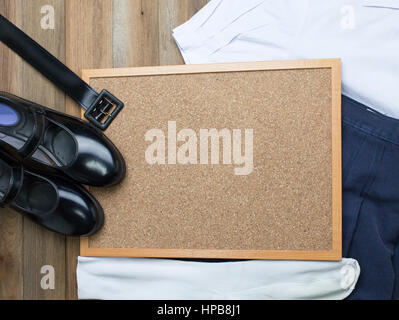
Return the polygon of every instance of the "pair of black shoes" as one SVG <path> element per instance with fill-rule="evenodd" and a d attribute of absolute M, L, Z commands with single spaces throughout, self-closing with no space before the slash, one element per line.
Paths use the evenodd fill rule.
<path fill-rule="evenodd" d="M 103 210 L 98 202 L 81 184 L 100 187 L 112 186 L 122 182 L 126 171 L 125 163 L 121 154 L 108 138 L 99 130 L 90 124 L 77 118 L 66 115 L 4 92 L 0 92 L 0 206 L 7 206 L 23 214 L 39 224 L 53 231 L 70 236 L 85 236 L 93 234 L 102 227 L 104 219 Z"/>

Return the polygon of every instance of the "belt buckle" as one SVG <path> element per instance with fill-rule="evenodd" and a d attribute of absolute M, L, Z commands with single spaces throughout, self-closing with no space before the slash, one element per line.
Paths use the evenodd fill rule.
<path fill-rule="evenodd" d="M 95 101 L 87 110 L 84 115 L 87 120 L 88 120 L 95 126 L 103 131 L 105 131 L 123 108 L 124 104 L 112 94 L 108 91 L 104 89 L 101 92 L 98 97 Z"/>

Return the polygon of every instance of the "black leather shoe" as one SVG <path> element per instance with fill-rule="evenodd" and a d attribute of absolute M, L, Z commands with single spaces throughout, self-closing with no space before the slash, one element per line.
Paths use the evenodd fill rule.
<path fill-rule="evenodd" d="M 47 108 L 7 93 L 0 92 L 0 148 L 4 150 L 22 162 L 27 169 L 46 174 L 59 175 L 64 178 L 68 178 L 78 183 L 93 186 L 110 186 L 118 184 L 123 180 L 126 170 L 124 159 L 119 151 L 103 133 L 92 125 L 82 120 Z"/>
<path fill-rule="evenodd" d="M 26 171 L 20 163 L 8 155 L 4 152 L 0 150 L 0 206 L 4 207 L 7 206 L 23 214 L 27 217 L 50 230 L 69 236 L 84 236 L 94 234 L 102 227 L 104 219 L 103 211 L 100 205 L 94 197 L 82 187 L 57 177 L 45 177 L 33 172 Z"/>

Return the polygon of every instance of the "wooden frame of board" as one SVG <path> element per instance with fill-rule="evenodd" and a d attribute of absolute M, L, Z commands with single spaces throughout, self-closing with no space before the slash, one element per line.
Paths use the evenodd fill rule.
<path fill-rule="evenodd" d="M 90 248 L 88 238 L 81 238 L 80 249 L 82 256 L 112 257 L 145 257 L 168 258 L 208 258 L 241 259 L 271 259 L 294 260 L 340 260 L 342 256 L 342 228 L 341 215 L 342 197 L 341 158 L 341 59 L 321 59 L 319 60 L 274 61 L 239 63 L 232 63 L 197 65 L 185 65 L 150 67 L 107 69 L 83 70 L 82 77 L 88 84 L 92 78 L 123 77 L 128 77 L 154 75 L 213 73 L 233 71 L 252 71 L 298 69 L 313 69 L 330 68 L 332 77 L 331 81 L 332 91 L 332 165 L 331 169 L 332 177 L 332 249 L 327 251 L 281 250 L 218 250 L 196 249 L 160 249 L 138 248 Z"/>

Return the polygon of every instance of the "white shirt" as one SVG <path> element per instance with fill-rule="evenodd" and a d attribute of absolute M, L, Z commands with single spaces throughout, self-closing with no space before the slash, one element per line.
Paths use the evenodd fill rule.
<path fill-rule="evenodd" d="M 318 58 L 342 58 L 342 90 L 344 94 L 389 116 L 399 118 L 399 0 L 331 0 L 327 1 L 313 0 L 213 0 L 187 22 L 174 30 L 174 37 L 181 51 L 186 63 L 206 63 Z"/>

